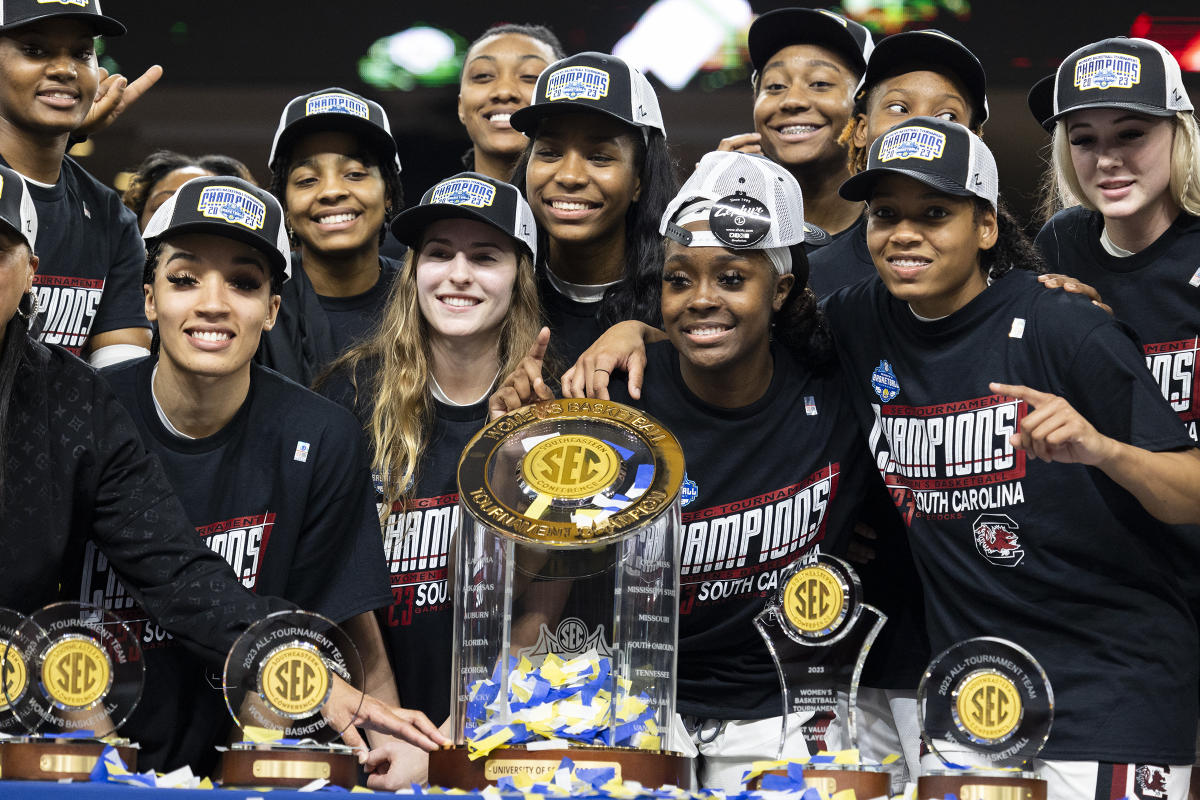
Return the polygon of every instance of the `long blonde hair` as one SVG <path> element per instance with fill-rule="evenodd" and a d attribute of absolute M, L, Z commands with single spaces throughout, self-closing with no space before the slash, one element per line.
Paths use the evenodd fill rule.
<path fill-rule="evenodd" d="M 428 441 L 433 419 L 433 402 L 430 387 L 431 365 L 430 328 L 418 305 L 416 278 L 417 249 L 409 248 L 402 269 L 392 286 L 380 325 L 373 335 L 338 358 L 326 373 L 345 372 L 354 387 L 356 403 L 368 398 L 372 414 L 365 427 L 371 446 L 371 469 L 381 483 L 384 502 L 382 517 L 389 513 L 394 503 L 408 501 L 417 478 L 417 470 Z M 542 324 L 533 261 L 524 249 L 516 246 L 517 266 L 511 305 L 500 328 L 498 340 L 501 376 L 513 371 L 531 347 Z M 365 386 L 358 386 L 360 367 L 364 372 Z"/>
<path fill-rule="evenodd" d="M 1200 133 L 1195 116 L 1190 112 L 1176 112 L 1173 121 L 1174 132 L 1170 157 L 1170 177 L 1168 190 L 1176 204 L 1184 211 L 1194 216 L 1200 216 Z M 1047 171 L 1043 179 L 1040 195 L 1040 215 L 1042 222 L 1046 222 L 1059 210 L 1076 205 L 1095 211 L 1095 206 L 1088 201 L 1079 182 L 1071 157 L 1069 137 L 1065 115 L 1056 122 L 1051 145 L 1051 156 Z"/>

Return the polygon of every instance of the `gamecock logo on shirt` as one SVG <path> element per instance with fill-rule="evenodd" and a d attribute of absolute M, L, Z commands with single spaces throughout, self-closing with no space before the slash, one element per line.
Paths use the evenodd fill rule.
<path fill-rule="evenodd" d="M 1014 567 L 1022 561 L 1025 552 L 1021 545 L 1017 531 L 1020 527 L 1006 514 L 982 514 L 976 520 L 973 527 L 975 544 L 978 552 L 991 563 L 999 566 Z"/>

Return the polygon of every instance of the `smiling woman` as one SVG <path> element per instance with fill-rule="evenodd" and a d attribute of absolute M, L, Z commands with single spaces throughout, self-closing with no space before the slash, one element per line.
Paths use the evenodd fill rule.
<path fill-rule="evenodd" d="M 1169 798 L 1185 798 L 1196 733 L 1196 635 L 1180 561 L 1172 549 L 1171 524 L 1200 521 L 1200 456 L 1160 392 L 1129 329 L 1079 295 L 1044 291 L 1033 272 L 1040 261 L 1017 226 L 999 214 L 998 171 L 987 145 L 963 126 L 943 119 L 916 116 L 889 129 L 870 146 L 866 170 L 842 184 L 843 197 L 868 203 L 867 243 L 880 277 L 839 289 L 826 303 L 860 425 L 905 522 L 925 593 L 927 627 L 933 653 L 975 635 L 1001 636 L 1029 650 L 1046 670 L 1055 698 L 1054 730 L 1034 766 L 1047 780 L 1050 799 L 1081 800 L 1123 793 L 1136 761 L 1167 765 Z M 1011 546 L 1002 551 L 989 546 L 984 533 L 1002 526 Z M 1119 732 L 1107 723 L 1115 707 L 1124 708 Z M 973 755 L 955 751 L 953 761 L 972 765 Z M 1135 642 L 1124 636 L 1131 622 L 1141 630 Z M 924 768 L 941 767 L 935 756 L 926 755 Z M 1194 559 L 1194 538 L 1181 548 Z"/>
<path fill-rule="evenodd" d="M 384 633 L 393 662 L 401 698 L 440 722 L 448 716 L 450 699 L 452 598 L 447 588 L 447 561 L 457 520 L 457 462 L 466 444 L 487 420 L 486 400 L 499 373 L 511 371 L 533 344 L 540 321 L 533 264 L 537 246 L 534 221 L 528 205 L 514 186 L 468 171 L 439 182 L 424 195 L 420 204 L 401 213 L 391 226 L 395 237 L 411 248 L 390 294 L 379 331 L 336 362 L 320 391 L 354 411 L 367 435 L 395 604 L 386 611 Z M 414 749 L 397 746 L 379 751 L 368 764 L 390 789 L 424 779 L 428 759 Z"/>
<path fill-rule="evenodd" d="M 142 312 L 139 280 L 144 253 L 133 214 L 122 206 L 117 196 L 65 155 L 70 134 L 84 124 L 99 86 L 94 36 L 124 34 L 124 25 L 100 13 L 94 4 L 6 4 L 0 30 L 0 155 L 8 165 L 31 181 L 30 191 L 45 232 L 38 249 L 44 266 L 33 282 L 42 317 L 34 328 L 43 342 L 62 345 L 78 355 L 87 354 L 97 366 L 145 353 L 150 340 L 149 325 Z"/>
<path fill-rule="evenodd" d="M 390 602 L 373 509 L 371 489 L 354 417 L 330 402 L 252 362 L 261 336 L 274 325 L 280 304 L 280 290 L 291 270 L 281 207 L 270 194 L 234 177 L 201 177 L 185 183 L 158 209 L 146 228 L 145 312 L 159 327 L 158 349 L 153 357 L 106 371 L 106 379 L 129 411 L 147 447 L 157 456 L 199 536 L 227 560 L 245 586 L 261 594 L 282 597 L 346 625 L 365 660 L 370 691 L 394 701 L 394 684 L 372 610 Z M 207 689 L 206 677 L 169 638 L 150 626 L 140 636 L 155 645 L 147 650 L 147 701 L 125 726 L 143 745 L 142 759 L 160 770 L 188 764 L 205 775 L 215 767 L 215 745 L 225 740 L 230 722 L 221 698 Z M 81 596 L 94 601 L 93 593 L 120 595 L 119 578 L 90 550 L 84 556 Z M 175 709 L 189 724 L 180 726 L 163 708 Z"/>
<path fill-rule="evenodd" d="M 512 115 L 511 124 L 531 139 L 514 172 L 514 184 L 523 190 L 541 230 L 541 295 L 551 330 L 552 354 L 568 366 L 609 325 L 630 318 L 658 324 L 662 241 L 657 231 L 658 220 L 677 185 L 665 137 L 665 128 L 655 92 L 646 77 L 614 56 L 587 51 L 553 63 L 539 77 L 532 104 Z"/>
<path fill-rule="evenodd" d="M 345 89 L 332 88 L 300 96 L 289 102 L 282 113 L 269 158 L 272 171 L 271 191 L 284 206 L 296 267 L 294 279 L 284 289 L 279 325 L 263 338 L 257 361 L 303 384 L 310 385 L 336 357 L 364 338 L 378 324 L 390 285 L 398 271 L 400 263 L 379 254 L 388 219 L 403 203 L 397 152 L 386 114 L 380 105 Z"/>
<path fill-rule="evenodd" d="M 463 158 L 465 168 L 500 180 L 509 181 L 516 163 L 527 144 L 525 137 L 511 126 L 509 120 L 514 112 L 530 104 L 538 76 L 544 68 L 564 55 L 561 44 L 553 32 L 541 25 L 502 24 L 491 27 L 470 45 L 465 56 L 458 98 L 458 116 L 474 145 Z"/>

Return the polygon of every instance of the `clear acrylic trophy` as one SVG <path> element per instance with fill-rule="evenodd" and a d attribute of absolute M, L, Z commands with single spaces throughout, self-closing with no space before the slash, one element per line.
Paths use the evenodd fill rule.
<path fill-rule="evenodd" d="M 562 399 L 524 407 L 489 424 L 465 448 L 458 473 L 462 523 L 456 539 L 452 694 L 453 746 L 430 754 L 430 784 L 477 790 L 508 775 L 524 774 L 539 780 L 552 776 L 565 755 L 579 767 L 612 769 L 616 778 L 637 780 L 648 786 L 687 785 L 691 762 L 672 750 L 678 622 L 679 493 L 685 471 L 677 440 L 657 422 L 633 408 L 605 401 Z"/>
<path fill-rule="evenodd" d="M 227 707 L 244 738 L 225 751 L 222 761 L 223 785 L 298 787 L 320 779 L 349 789 L 357 782 L 357 759 L 352 748 L 334 741 L 348 728 L 362 701 L 363 669 L 356 649 L 348 636 L 332 621 L 315 613 L 282 611 L 270 615 L 249 627 L 232 646 L 224 669 L 224 691 Z M 336 691 L 350 697 L 352 708 L 339 708 L 335 715 L 330 702 Z"/>
<path fill-rule="evenodd" d="M 819 553 L 793 564 L 781 578 L 778 592 L 754 621 L 778 669 L 782 693 L 782 721 L 778 757 L 782 761 L 801 749 L 788 743 L 788 716 L 800 712 L 808 717 L 799 730 L 809 754 L 824 750 L 858 749 L 856 706 L 859 682 L 866 656 L 888 617 L 862 600 L 861 584 L 854 569 L 842 559 Z M 804 767 L 805 781 L 828 794 L 852 788 L 860 798 L 888 795 L 890 776 L 880 765 L 854 764 L 821 764 Z"/>
<path fill-rule="evenodd" d="M 138 642 L 122 621 L 96 606 L 71 602 L 51 604 L 24 618 L 14 612 L 0 612 L 0 636 L 5 642 L 2 658 L 4 675 L 3 690 L 7 712 L 0 713 L 0 729 L 15 734 L 0 746 L 0 773 L 7 779 L 48 780 L 86 780 L 106 746 L 113 745 L 128 768 L 135 771 L 137 746 L 115 734 L 139 703 L 143 684 L 144 667 Z"/>
<path fill-rule="evenodd" d="M 945 765 L 945 769 L 927 770 L 918 781 L 919 798 L 941 798 L 949 792 L 964 800 L 1046 800 L 1046 785 L 1028 768 L 1049 737 L 1054 715 L 1053 692 L 1044 671 L 1030 653 L 1012 642 L 992 637 L 978 637 L 957 643 L 934 658 L 923 675 L 918 691 L 918 714 L 923 740 Z"/>

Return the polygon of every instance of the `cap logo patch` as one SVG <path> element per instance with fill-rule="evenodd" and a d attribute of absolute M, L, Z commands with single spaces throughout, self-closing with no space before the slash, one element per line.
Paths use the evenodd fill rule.
<path fill-rule="evenodd" d="M 1119 88 L 1128 89 L 1140 82 L 1140 58 L 1120 53 L 1099 53 L 1079 59 L 1075 64 L 1074 85 L 1079 90 Z"/>
<path fill-rule="evenodd" d="M 343 93 L 328 93 L 312 97 L 307 100 L 305 110 L 306 116 L 317 114 L 335 113 L 346 114 L 369 119 L 369 107 L 365 101 Z"/>
<path fill-rule="evenodd" d="M 557 70 L 548 77 L 545 92 L 547 100 L 552 101 L 567 99 L 572 101 L 579 99 L 598 100 L 607 96 L 609 87 L 610 76 L 608 72 L 591 67 L 573 66 Z"/>
<path fill-rule="evenodd" d="M 254 230 L 262 229 L 265 221 L 266 207 L 264 203 L 249 193 L 237 188 L 225 186 L 210 186 L 202 190 L 197 207 L 204 217 L 219 219 Z"/>
<path fill-rule="evenodd" d="M 72 5 L 85 8 L 89 5 L 90 0 L 37 0 L 38 4 L 49 4 Z"/>
<path fill-rule="evenodd" d="M 914 158 L 931 161 L 942 157 L 947 137 L 941 132 L 921 126 L 911 126 L 885 134 L 882 139 L 879 151 L 879 161 L 884 162 Z"/>
<path fill-rule="evenodd" d="M 495 196 L 495 187 L 490 184 L 480 180 L 471 178 L 459 178 L 440 182 L 431 192 L 429 204 L 438 203 L 479 208 L 489 207 L 493 204 Z"/>

